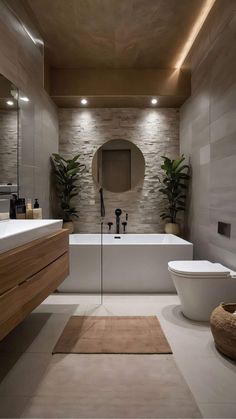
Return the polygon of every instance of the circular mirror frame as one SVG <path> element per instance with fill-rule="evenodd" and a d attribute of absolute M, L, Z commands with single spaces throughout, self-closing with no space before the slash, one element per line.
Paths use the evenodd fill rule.
<path fill-rule="evenodd" d="M 126 192 L 132 190 L 144 179 L 145 169 L 145 160 L 142 152 L 138 146 L 129 140 L 119 139 L 114 139 L 106 142 L 98 148 L 93 157 L 92 162 L 92 175 L 95 182 L 98 186 L 103 188 L 109 192 L 118 193 Z"/>

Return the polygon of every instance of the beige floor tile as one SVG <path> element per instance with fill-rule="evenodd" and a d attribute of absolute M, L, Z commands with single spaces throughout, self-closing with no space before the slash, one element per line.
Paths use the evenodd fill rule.
<path fill-rule="evenodd" d="M 236 363 L 230 361 L 219 354 L 214 357 L 198 357 L 194 354 L 184 354 L 176 356 L 176 361 L 196 398 L 198 403 L 234 403 L 236 399 Z"/>
<path fill-rule="evenodd" d="M 22 355 L 21 353 L 0 353 L 0 387 L 1 389 L 1 384 L 5 378 L 14 368 L 16 364 L 19 360 Z"/>
<path fill-rule="evenodd" d="M 0 396 L 32 396 L 35 392 L 52 358 L 52 355 L 47 353 L 25 353 L 20 355 L 17 359 L 15 359 L 17 354 L 0 354 L 0 363 L 12 363 L 12 366 L 8 370 L 0 384 Z"/>
<path fill-rule="evenodd" d="M 36 337 L 30 346 L 28 347 L 27 352 L 52 353 L 53 347 L 54 347 L 64 328 L 70 317 L 70 314 L 66 313 L 62 314 L 55 314 L 51 315 L 44 327 Z"/>
<path fill-rule="evenodd" d="M 48 298 L 45 299 L 43 303 L 36 308 L 33 312 L 33 313 L 37 313 L 62 314 L 69 313 L 67 314 L 73 315 L 74 312 L 77 308 L 80 303 L 78 297 L 77 298 L 77 302 L 72 303 L 75 298 L 72 299 L 70 304 L 70 299 L 69 301 L 66 295 L 64 300 L 63 300 L 62 295 L 56 294 L 58 293 L 50 295 Z"/>
<path fill-rule="evenodd" d="M 37 415 L 44 417 L 56 417 L 55 414 L 59 417 L 89 417 L 93 418 L 110 417 L 147 417 L 199 417 L 200 415 L 192 395 L 186 383 L 180 373 L 171 355 L 154 355 L 150 356 L 140 355 L 76 355 L 55 355 L 35 393 L 35 397 L 31 400 L 29 405 L 24 413 L 26 417 Z"/>
<path fill-rule="evenodd" d="M 112 398 L 112 394 L 106 393 L 101 397 L 97 398 L 95 393 L 89 399 L 85 397 L 59 397 L 34 397 L 29 402 L 21 417 L 24 418 L 71 418 L 122 419 L 126 419 L 130 418 L 134 419 L 163 418 L 197 418 L 201 417 L 197 408 L 193 407 L 192 403 L 188 401 L 178 400 L 171 401 L 167 400 L 157 401 L 153 400 L 137 399 L 130 398 L 130 394 Z"/>
<path fill-rule="evenodd" d="M 219 418 L 223 419 L 230 418 L 235 419 L 236 417 L 236 403 L 203 403 L 199 405 L 199 406 L 204 418 L 210 418 L 214 419 Z"/>
<path fill-rule="evenodd" d="M 186 353 L 193 353 L 197 356 L 217 356 L 217 351 L 215 347 L 209 324 L 204 322 L 198 322 L 190 321 L 183 316 L 180 305 L 170 305 L 165 307 L 158 313 L 158 317 L 168 339 L 172 347 L 173 351 L 176 355 Z"/>
<path fill-rule="evenodd" d="M 51 316 L 51 313 L 31 313 L 28 317 L 0 342 L 0 352 L 25 352 L 32 343 L 39 333 L 40 333 Z"/>
<path fill-rule="evenodd" d="M 29 400 L 27 397 L 18 397 L 14 396 L 8 397 L 1 397 L 0 395 L 0 418 L 19 418 L 22 414 Z"/>
<path fill-rule="evenodd" d="M 204 417 L 235 418 L 236 383 L 236 364 L 224 358 L 216 351 L 208 324 L 189 321 L 182 315 L 178 295 L 104 295 L 104 305 L 100 306 L 100 296 L 54 294 L 49 297 L 13 332 L 0 345 L 0 417 L 10 417 L 20 414 L 24 417 L 50 417 L 119 418 L 199 417 L 196 405 L 193 406 L 187 383 L 200 406 Z M 173 356 L 154 355 L 150 356 L 114 355 L 78 355 L 51 355 L 50 351 L 56 342 L 69 316 L 74 314 L 81 315 L 157 315 L 173 351 Z M 186 381 L 184 382 L 179 372 L 175 374 L 171 365 L 174 358 Z"/>

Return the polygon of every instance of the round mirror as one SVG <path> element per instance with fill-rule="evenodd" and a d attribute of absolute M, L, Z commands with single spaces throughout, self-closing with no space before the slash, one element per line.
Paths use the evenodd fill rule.
<path fill-rule="evenodd" d="M 102 145 L 96 152 L 93 158 L 92 169 L 93 178 L 98 185 L 109 191 L 118 193 L 127 191 L 132 189 L 144 178 L 145 166 L 145 162 L 144 157 L 140 149 L 134 144 L 126 140 L 111 140 Z"/>

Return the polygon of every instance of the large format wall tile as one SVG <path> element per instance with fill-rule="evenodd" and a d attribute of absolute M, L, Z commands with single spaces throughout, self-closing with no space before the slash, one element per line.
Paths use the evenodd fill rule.
<path fill-rule="evenodd" d="M 217 0 L 194 46 L 192 56 L 192 96 L 182 107 L 180 113 L 180 145 L 181 151 L 188 155 L 192 164 L 192 186 L 186 233 L 187 237 L 194 242 L 195 256 L 220 262 L 236 270 L 236 139 L 236 51 L 235 47 L 236 31 L 236 2 L 231 0 Z M 231 238 L 218 234 L 218 220 L 231 224 Z"/>
<path fill-rule="evenodd" d="M 0 0 L 0 37 L 2 42 L 0 42 L 0 72 L 17 86 L 31 101 L 20 105 L 20 123 L 21 121 L 19 175 L 20 193 L 21 197 L 30 198 L 37 197 L 43 209 L 44 218 L 49 217 L 50 213 L 50 155 L 58 150 L 58 124 L 57 109 L 43 88 L 43 54 L 30 38 L 20 22 L 23 21 L 27 28 L 35 33 L 35 29 L 33 24 L 26 13 L 20 2 L 14 2 L 13 6 L 17 6 L 17 13 L 20 13 L 20 20 L 14 15 L 2 0 Z"/>

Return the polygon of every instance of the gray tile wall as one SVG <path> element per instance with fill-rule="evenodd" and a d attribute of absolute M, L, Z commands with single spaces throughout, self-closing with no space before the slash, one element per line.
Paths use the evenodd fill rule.
<path fill-rule="evenodd" d="M 20 110 L 21 134 L 21 143 L 19 167 L 20 189 L 20 196 L 30 198 L 38 197 L 43 210 L 44 219 L 50 215 L 50 155 L 58 150 L 58 124 L 57 109 L 43 88 L 43 55 L 27 34 L 20 22 L 6 5 L 4 1 L 0 0 L 0 72 L 17 86 L 30 100 L 29 104 L 20 103 Z M 20 16 L 29 31 L 33 34 L 37 33 L 31 21 L 19 1 L 16 3 Z"/>
<path fill-rule="evenodd" d="M 81 162 L 86 163 L 87 171 L 81 178 L 79 197 L 75 203 L 80 212 L 80 217 L 76 225 L 76 231 L 83 232 L 99 232 L 99 199 L 98 188 L 93 180 L 91 168 L 93 156 L 98 148 L 107 141 L 115 139 L 121 139 L 128 140 L 136 144 L 141 150 L 144 156 L 146 165 L 144 180 L 132 190 L 119 194 L 104 191 L 106 207 L 106 222 L 115 221 L 114 210 L 119 207 L 129 213 L 128 232 L 143 233 L 155 233 L 163 231 L 163 225 L 159 216 L 159 210 L 160 194 L 158 194 L 158 182 L 157 177 L 160 171 L 161 156 L 166 155 L 174 157 L 179 154 L 179 111 L 175 109 L 136 109 L 129 108 L 125 109 L 59 109 L 59 145 L 61 154 L 68 157 L 77 153 L 81 153 Z"/>
<path fill-rule="evenodd" d="M 192 180 L 189 212 L 188 213 L 186 235 L 194 244 L 195 257 L 220 262 L 236 270 L 236 47 L 236 2 L 229 0 L 217 0 L 209 17 L 195 44 L 192 55 L 192 96 L 182 107 L 180 113 L 180 143 L 181 151 L 190 156 L 192 167 Z M 231 238 L 227 238 L 218 234 L 218 220 L 231 224 Z"/>

